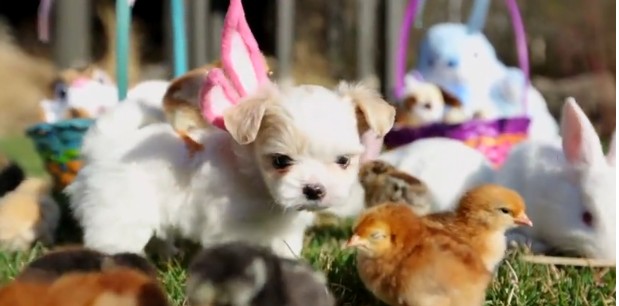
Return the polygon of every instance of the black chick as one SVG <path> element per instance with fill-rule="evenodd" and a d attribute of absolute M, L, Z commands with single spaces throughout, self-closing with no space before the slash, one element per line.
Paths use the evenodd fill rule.
<path fill-rule="evenodd" d="M 323 278 L 317 277 L 318 273 L 313 271 L 307 266 L 291 260 L 282 259 L 276 256 L 268 249 L 239 242 L 232 242 L 213 246 L 203 251 L 193 260 L 189 267 L 187 287 L 187 295 L 190 306 L 256 306 L 279 305 L 299 306 L 310 305 L 319 306 L 334 305 L 334 300 L 328 291 Z"/>

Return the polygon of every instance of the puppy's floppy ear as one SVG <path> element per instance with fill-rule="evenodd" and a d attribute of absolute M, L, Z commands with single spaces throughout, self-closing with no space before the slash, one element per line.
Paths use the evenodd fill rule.
<path fill-rule="evenodd" d="M 437 86 L 439 89 L 443 97 L 444 103 L 447 105 L 454 107 L 461 107 L 462 105 L 461 101 L 454 95 L 446 91 L 446 90 L 439 86 Z"/>
<path fill-rule="evenodd" d="M 362 84 L 350 84 L 346 82 L 342 82 L 338 86 L 337 90 L 340 95 L 350 98 L 355 106 L 359 132 L 361 135 L 369 129 L 373 130 L 381 139 L 393 126 L 395 118 L 396 109 L 383 99 L 378 92 Z"/>
<path fill-rule="evenodd" d="M 252 143 L 256 138 L 261 126 L 262 121 L 265 115 L 268 105 L 273 97 L 274 91 L 271 89 L 259 93 L 239 102 L 240 103 L 227 109 L 223 115 L 223 122 L 226 129 L 237 143 L 242 145 Z"/>

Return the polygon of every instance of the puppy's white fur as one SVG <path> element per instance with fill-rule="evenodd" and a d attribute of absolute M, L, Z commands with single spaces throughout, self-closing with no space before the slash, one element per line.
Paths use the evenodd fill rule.
<path fill-rule="evenodd" d="M 229 132 L 217 130 L 204 130 L 194 135 L 205 147 L 191 158 L 185 146 L 169 124 L 163 122 L 163 112 L 138 100 L 129 100 L 102 116 L 85 136 L 83 148 L 85 164 L 73 183 L 67 189 L 72 210 L 85 230 L 84 243 L 88 247 L 108 253 L 123 252 L 142 252 L 152 235 L 170 242 L 177 235 L 200 242 L 204 246 L 231 240 L 243 240 L 271 247 L 278 255 L 288 257 L 298 256 L 302 248 L 304 231 L 313 221 L 313 211 L 342 206 L 348 202 L 357 180 L 359 156 L 363 150 L 359 135 L 370 127 L 382 136 L 391 128 L 396 111 L 372 91 L 362 87 L 342 86 L 335 92 L 322 87 L 305 85 L 289 88 L 277 88 L 274 84 L 224 113 L 224 121 Z M 302 188 L 309 184 L 324 186 L 325 196 L 318 200 L 307 200 Z M 272 154 L 285 154 L 294 161 L 286 170 L 274 170 Z M 336 163 L 339 156 L 350 157 L 350 164 L 346 168 Z"/>

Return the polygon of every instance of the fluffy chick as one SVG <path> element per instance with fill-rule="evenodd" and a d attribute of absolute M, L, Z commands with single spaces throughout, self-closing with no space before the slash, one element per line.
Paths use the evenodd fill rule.
<path fill-rule="evenodd" d="M 446 229 L 458 238 L 469 242 L 482 259 L 488 271 L 493 272 L 504 257 L 507 246 L 505 232 L 519 225 L 532 226 L 532 223 L 525 213 L 526 208 L 523 198 L 516 192 L 508 188 L 493 184 L 484 184 L 470 190 L 461 197 L 455 211 L 436 213 L 426 217 L 436 225 Z"/>
<path fill-rule="evenodd" d="M 367 288 L 382 301 L 390 305 L 423 306 L 479 306 L 484 303 L 485 291 L 491 276 L 471 246 L 443 229 L 429 224 L 425 218 L 416 215 L 409 205 L 404 204 L 386 203 L 369 209 L 360 216 L 355 225 L 352 236 L 345 246 L 357 248 L 357 268 L 361 279 Z"/>
<path fill-rule="evenodd" d="M 196 68 L 173 80 L 171 82 L 163 98 L 163 108 L 167 120 L 185 143 L 191 155 L 203 149 L 204 146 L 191 137 L 191 131 L 203 129 L 208 127 L 208 123 L 203 119 L 200 109 L 200 93 L 206 76 L 211 69 L 223 67 L 220 59 L 209 64 Z"/>
<path fill-rule="evenodd" d="M 51 283 L 66 274 L 78 272 L 99 272 L 121 267 L 134 269 L 143 273 L 154 279 L 157 277 L 157 272 L 155 267 L 145 258 L 139 255 L 130 253 L 122 253 L 111 255 L 107 255 L 97 251 L 75 246 L 59 248 L 49 252 L 29 263 L 15 279 L 24 282 Z"/>
<path fill-rule="evenodd" d="M 25 179 L 25 175 L 23 169 L 16 163 L 8 159 L 7 157 L 0 153 L 0 197 L 4 196 L 7 193 L 17 188 L 21 182 Z"/>
<path fill-rule="evenodd" d="M 299 263 L 278 258 L 265 248 L 254 246 L 239 242 L 233 242 L 214 246 L 205 250 L 195 258 L 189 268 L 187 287 L 187 295 L 190 306 L 220 306 L 227 305 L 242 306 L 283 305 L 334 305 L 334 300 L 327 290 L 324 279 L 308 267 Z"/>
<path fill-rule="evenodd" d="M 51 196 L 51 184 L 46 180 L 38 178 L 27 178 L 14 190 L 8 193 L 0 199 L 0 249 L 11 251 L 24 251 L 30 248 L 33 242 L 38 240 L 47 245 L 54 243 L 54 234 L 58 224 L 60 216 L 60 210 L 57 204 Z"/>
<path fill-rule="evenodd" d="M 0 289 L 0 305 L 23 306 L 165 306 L 169 305 L 165 293 L 154 279 L 136 270 L 124 268 L 115 268 L 106 271 L 85 273 L 76 272 L 67 274 L 50 283 L 34 282 L 27 282 L 16 280 Z"/>
<path fill-rule="evenodd" d="M 304 263 L 288 259 L 280 259 L 282 275 L 282 282 L 281 286 L 286 286 L 287 291 L 288 305 L 293 306 L 315 305 L 322 306 L 330 306 L 335 305 L 335 298 L 332 296 L 327 287 L 327 281 L 325 277 L 322 273 L 313 270 L 312 267 Z"/>
<path fill-rule="evenodd" d="M 366 207 L 371 207 L 386 202 L 400 202 L 409 204 L 417 214 L 423 215 L 427 214 L 430 210 L 433 200 L 432 194 L 426 184 L 417 178 L 397 169 L 397 168 L 386 162 L 378 160 L 374 160 L 364 163 L 361 167 L 359 173 L 359 180 L 365 192 L 365 201 Z"/>
<path fill-rule="evenodd" d="M 15 306 L 41 306 L 43 301 L 42 299 L 47 294 L 48 286 L 47 284 L 22 282 L 15 280 L 0 288 L 0 305 Z"/>
<path fill-rule="evenodd" d="M 121 268 L 116 268 L 105 271 L 86 273 L 71 273 L 61 277 L 49 286 L 47 293 L 44 297 L 44 306 L 168 306 L 169 302 L 166 295 L 157 281 L 146 275 L 133 269 Z"/>

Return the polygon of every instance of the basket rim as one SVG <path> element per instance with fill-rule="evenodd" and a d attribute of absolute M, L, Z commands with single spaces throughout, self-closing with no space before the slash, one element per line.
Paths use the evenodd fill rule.
<path fill-rule="evenodd" d="M 386 146 L 395 147 L 407 144 L 420 139 L 435 137 L 444 137 L 463 141 L 472 137 L 470 135 L 480 135 L 475 131 L 495 131 L 496 136 L 508 134 L 528 134 L 531 120 L 528 116 L 519 116 L 517 117 L 511 117 L 491 119 L 477 119 L 469 120 L 465 122 L 452 124 L 440 122 L 417 127 L 405 126 L 395 126 L 385 135 L 384 142 Z"/>
<path fill-rule="evenodd" d="M 51 123 L 45 122 L 41 122 L 34 124 L 30 126 L 25 129 L 27 135 L 28 134 L 35 133 L 41 129 L 46 128 L 53 128 L 51 129 L 62 127 L 62 128 L 71 127 L 81 128 L 83 129 L 88 128 L 94 123 L 95 119 L 89 118 L 76 118 L 72 119 L 61 120 L 56 122 Z"/>
<path fill-rule="evenodd" d="M 504 122 L 516 122 L 520 121 L 524 124 L 529 122 L 530 124 L 531 118 L 527 116 L 516 116 L 512 117 L 504 117 L 493 119 L 474 119 L 468 120 L 464 122 L 458 123 L 449 123 L 439 122 L 420 126 L 416 127 L 406 126 L 395 126 L 389 131 L 404 130 L 419 130 L 431 127 L 438 128 L 436 127 L 455 128 L 461 126 L 486 125 L 490 125 L 499 123 Z"/>

